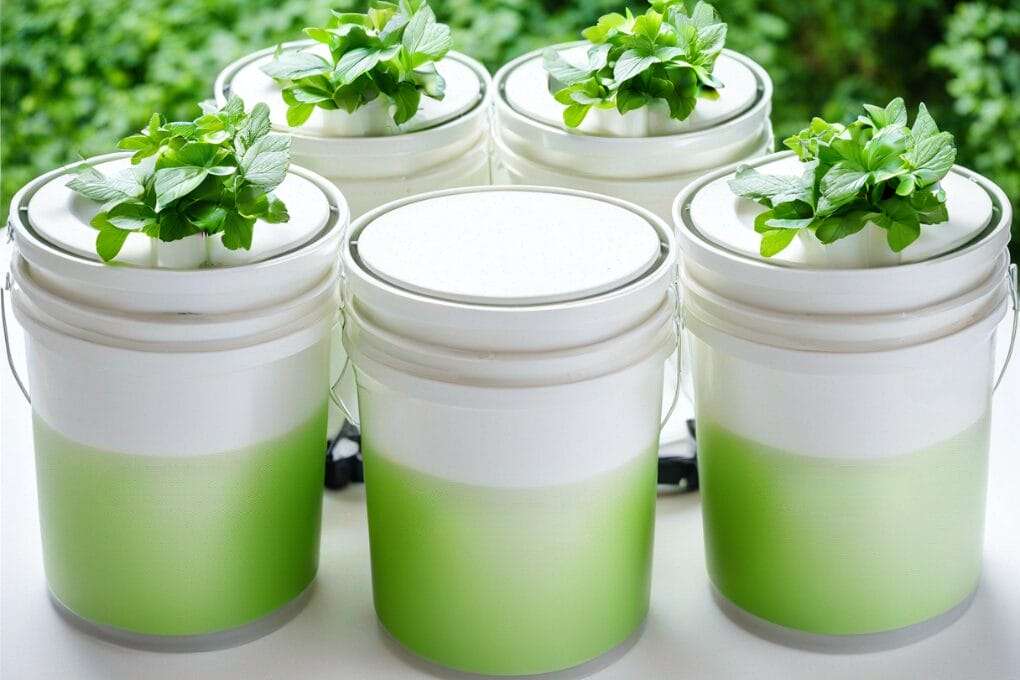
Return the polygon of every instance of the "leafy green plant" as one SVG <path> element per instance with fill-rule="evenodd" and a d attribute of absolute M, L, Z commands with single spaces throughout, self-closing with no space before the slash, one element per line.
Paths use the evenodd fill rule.
<path fill-rule="evenodd" d="M 807 165 L 799 177 L 764 175 L 748 165 L 740 166 L 729 184 L 734 193 L 768 207 L 755 219 L 755 230 L 762 235 L 760 253 L 769 258 L 786 248 L 800 230 L 809 229 L 823 245 L 853 235 L 872 223 L 886 230 L 887 243 L 894 252 L 899 252 L 919 238 L 922 224 L 937 224 L 948 220 L 944 194 L 938 183 L 950 170 L 957 155 L 952 133 L 940 131 L 923 103 L 911 128 L 907 126 L 907 112 L 902 98 L 895 99 L 884 108 L 865 104 L 866 113 L 847 126 L 815 118 L 807 128 L 783 142 Z"/>
<path fill-rule="evenodd" d="M 120 149 L 133 150 L 132 166 L 109 176 L 84 163 L 67 186 L 103 206 L 90 223 L 97 229 L 96 251 L 105 262 L 116 258 L 129 234 L 139 231 L 152 238 L 170 242 L 196 234 L 220 235 L 225 248 L 250 250 L 255 222 L 260 219 L 270 223 L 288 222 L 289 216 L 285 204 L 271 193 L 285 178 L 290 158 L 290 140 L 286 136 L 270 133 L 269 109 L 263 102 L 246 114 L 242 100 L 233 95 L 221 110 L 208 109 L 194 121 L 168 122 L 155 112 L 142 132 L 123 138 L 118 145 Z"/>
<path fill-rule="evenodd" d="M 400 0 L 398 4 L 377 0 L 372 0 L 366 14 L 332 11 L 332 17 L 325 27 L 306 28 L 305 33 L 314 40 L 329 47 L 330 60 L 308 51 L 283 51 L 278 48 L 275 58 L 261 69 L 283 85 L 283 97 L 288 106 L 287 123 L 296 127 L 305 123 L 317 106 L 330 111 L 340 109 L 351 113 L 382 95 L 390 101 L 390 115 L 399 126 L 416 115 L 422 94 L 435 99 L 443 99 L 445 83 L 434 64 L 446 55 L 451 46 L 451 33 L 448 26 L 438 23 L 434 12 L 424 0 Z"/>
<path fill-rule="evenodd" d="M 662 100 L 668 105 L 670 118 L 682 121 L 692 114 L 699 97 L 716 98 L 723 84 L 713 75 L 714 64 L 725 43 L 727 28 L 711 5 L 699 1 L 689 15 L 683 0 L 652 0 L 652 6 L 643 14 L 635 17 L 628 8 L 626 14 L 612 13 L 600 17 L 595 25 L 581 32 L 590 45 L 587 65 L 576 66 L 564 58 L 556 49 L 550 48 L 544 54 L 545 69 L 563 87 L 554 94 L 557 101 L 565 105 L 563 120 L 568 127 L 578 127 L 592 108 L 615 109 L 621 114 L 644 107 L 656 100 Z"/>

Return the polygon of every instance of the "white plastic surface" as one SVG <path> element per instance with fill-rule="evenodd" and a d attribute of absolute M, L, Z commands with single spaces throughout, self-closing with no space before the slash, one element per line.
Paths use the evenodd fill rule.
<path fill-rule="evenodd" d="M 216 255 L 212 262 L 218 265 L 234 265 L 258 262 L 304 244 L 318 234 L 328 219 L 330 206 L 322 190 L 306 178 L 290 173 L 275 191 L 275 195 L 286 204 L 290 217 L 287 223 L 269 224 L 259 220 L 254 227 L 251 250 L 230 251 L 222 246 L 219 236 L 208 239 L 198 236 L 164 245 L 139 232 L 129 235 L 121 252 L 114 261 L 144 267 L 195 268 L 205 262 L 207 253 Z M 54 178 L 42 185 L 28 203 L 28 219 L 34 229 L 47 241 L 70 253 L 98 262 L 95 245 L 97 231 L 89 223 L 101 206 L 65 186 L 75 175 L 69 173 Z M 109 175 L 132 166 L 127 158 L 98 162 L 95 169 Z M 205 241 L 215 241 L 218 248 L 213 249 L 213 244 Z"/>
<path fill-rule="evenodd" d="M 284 132 L 292 132 L 307 136 L 332 137 L 393 135 L 417 131 L 436 126 L 462 115 L 476 105 L 483 95 L 483 85 L 473 68 L 453 55 L 449 55 L 437 64 L 437 70 L 446 82 L 445 96 L 440 100 L 422 95 L 417 115 L 398 127 L 394 122 L 382 98 L 350 114 L 341 110 L 331 112 L 317 107 L 311 116 L 301 127 L 293 128 L 286 123 L 287 105 L 282 98 L 280 85 L 260 69 L 274 59 L 274 49 L 262 51 L 236 73 L 230 82 L 232 92 L 240 96 L 249 107 L 261 101 L 270 106 L 270 116 L 274 129 Z M 308 51 L 329 59 L 328 47 L 308 40 L 289 44 L 287 48 Z"/>
<path fill-rule="evenodd" d="M 357 239 L 358 252 L 367 268 L 390 283 L 423 294 L 453 301 L 500 305 L 541 304 L 574 300 L 612 290 L 638 278 L 653 266 L 660 254 L 659 236 L 648 221 L 630 210 L 589 197 L 537 191 L 489 191 L 450 195 L 413 202 L 380 215 L 362 230 Z"/>
<path fill-rule="evenodd" d="M 666 107 L 644 108 L 621 115 L 615 110 L 591 109 L 584 122 L 576 129 L 576 133 L 617 137 L 644 137 L 703 131 L 742 113 L 752 106 L 758 95 L 758 82 L 754 73 L 744 64 L 723 52 L 716 64 L 713 74 L 724 83 L 718 100 L 699 99 L 693 114 L 682 122 L 670 118 Z M 519 63 L 505 78 L 502 94 L 513 108 L 538 122 L 566 129 L 562 116 L 565 107 L 554 99 L 550 90 L 549 76 L 544 68 L 541 54 L 537 53 L 530 58 Z M 568 61 L 579 66 L 587 63 L 588 43 L 570 43 L 556 47 Z"/>
<path fill-rule="evenodd" d="M 713 180 L 701 188 L 690 203 L 691 218 L 705 238 L 721 246 L 751 257 L 776 263 L 817 268 L 844 268 L 885 266 L 923 261 L 940 255 L 968 242 L 987 226 L 992 216 L 992 202 L 987 192 L 978 184 L 954 170 L 940 183 L 947 194 L 948 222 L 935 225 L 922 225 L 921 235 L 916 241 L 899 253 L 893 253 L 886 243 L 885 231 L 873 224 L 858 233 L 825 246 L 810 234 L 802 233 L 785 249 L 769 259 L 759 255 L 760 234 L 754 232 L 754 218 L 766 208 L 755 202 L 735 195 L 727 184 L 733 175 L 727 175 Z M 791 155 L 784 155 L 758 163 L 750 163 L 760 172 L 767 175 L 800 176 L 805 165 Z"/>
<path fill-rule="evenodd" d="M 305 680 L 336 680 L 340 658 L 345 676 L 378 680 L 435 680 L 438 671 L 398 650 L 375 620 L 363 489 L 360 484 L 326 494 L 323 505 L 322 548 L 317 584 L 304 611 L 275 633 L 241 647 L 202 654 L 159 654 L 122 648 L 94 638 L 67 624 L 49 605 L 43 570 L 30 411 L 5 366 L 0 373 L 0 445 L 3 473 L 0 477 L 0 536 L 3 568 L 0 572 L 0 666 L 6 676 L 28 680 L 135 680 L 143 668 L 148 680 L 178 680 L 183 677 L 236 680 L 293 676 L 297 659 Z M 917 677 L 939 680 L 1012 678 L 1020 666 L 1020 579 L 1015 578 L 1020 558 L 1020 499 L 1016 493 L 1020 456 L 1015 455 L 1020 433 L 1020 364 L 1013 362 L 993 405 L 987 518 L 982 578 L 974 603 L 961 619 L 934 637 L 900 649 L 872 654 L 819 654 L 777 645 L 748 633 L 730 621 L 712 600 L 705 567 L 699 494 L 662 494 L 657 501 L 651 611 L 641 638 L 621 659 L 589 676 L 594 680 L 628 680 L 674 676 L 681 669 L 696 677 L 741 680 L 861 680 L 899 680 Z M 22 330 L 12 322 L 15 361 L 23 368 Z M 1009 334 L 1000 335 L 998 366 Z"/>

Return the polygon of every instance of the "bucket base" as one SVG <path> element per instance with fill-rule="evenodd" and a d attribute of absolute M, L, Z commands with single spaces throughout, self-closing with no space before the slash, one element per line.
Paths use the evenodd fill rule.
<path fill-rule="evenodd" d="M 712 596 L 718 606 L 729 619 L 745 630 L 768 641 L 785 646 L 816 652 L 839 654 L 852 654 L 884 651 L 909 645 L 936 634 L 949 626 L 962 616 L 970 606 L 976 594 L 976 589 L 957 605 L 942 614 L 928 620 L 899 629 L 874 633 L 842 635 L 827 635 L 804 632 L 774 623 L 743 610 L 720 593 L 715 586 L 711 586 Z"/>
<path fill-rule="evenodd" d="M 74 627 L 92 636 L 121 646 L 148 651 L 172 653 L 205 652 L 233 647 L 248 643 L 275 631 L 293 618 L 304 608 L 311 596 L 315 584 L 314 580 L 301 594 L 271 613 L 255 621 L 233 629 L 197 635 L 148 635 L 90 621 L 78 615 L 63 604 L 52 592 L 48 591 L 50 602 L 63 619 Z"/>
<path fill-rule="evenodd" d="M 445 680 L 475 680 L 488 677 L 511 678 L 527 678 L 531 680 L 579 680 L 590 676 L 614 664 L 625 655 L 637 642 L 643 634 L 647 619 L 641 622 L 630 636 L 621 643 L 600 655 L 579 665 L 565 669 L 543 673 L 527 675 L 489 675 L 451 669 L 419 655 L 405 646 L 379 622 L 385 644 L 399 657 L 409 665 L 437 678 Z"/>

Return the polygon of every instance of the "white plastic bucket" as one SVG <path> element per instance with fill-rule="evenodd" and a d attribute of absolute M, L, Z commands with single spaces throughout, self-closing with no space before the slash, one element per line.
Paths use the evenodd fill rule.
<path fill-rule="evenodd" d="M 16 246 L 12 264 L 14 313 L 26 333 L 27 375 L 33 413 L 44 561 L 51 597 L 60 612 L 91 633 L 126 645 L 170 651 L 201 650 L 237 644 L 272 631 L 300 610 L 317 570 L 330 349 L 339 307 L 337 250 L 349 216 L 343 198 L 331 183 L 296 167 L 290 173 L 318 190 L 329 214 L 311 237 L 283 253 L 248 264 L 183 271 L 101 263 L 40 237 L 40 225 L 31 223 L 33 200 L 47 184 L 67 182 L 67 167 L 34 180 L 15 196 L 11 214 Z M 274 225 L 258 224 L 256 234 Z M 295 208 L 292 218 L 307 214 Z"/>
<path fill-rule="evenodd" d="M 410 651 L 443 666 L 477 673 L 507 675 L 544 673 L 582 664 L 624 643 L 636 633 L 648 608 L 663 362 L 675 346 L 673 281 L 675 250 L 669 228 L 648 212 L 620 201 L 578 192 L 528 187 L 477 188 L 434 193 L 382 207 L 357 221 L 344 248 L 346 329 L 343 337 L 355 368 L 364 460 L 376 612 L 386 630 Z M 607 288 L 594 251 L 609 253 L 601 239 L 614 232 L 651 238 L 651 250 L 637 256 Z M 590 227 L 582 252 L 567 254 Z M 544 265 L 543 256 L 561 262 L 557 273 Z M 620 242 L 620 259 L 636 254 Z M 567 214 L 579 205 L 588 215 Z"/>
<path fill-rule="evenodd" d="M 278 87 L 258 67 L 271 60 L 276 48 L 266 48 L 233 62 L 217 76 L 214 97 L 221 106 L 232 92 L 243 97 L 249 105 L 263 100 L 273 111 L 273 128 L 292 137 L 292 162 L 318 173 L 340 187 L 349 203 L 352 217 L 399 198 L 440 189 L 490 183 L 488 135 L 491 79 L 484 66 L 466 55 L 451 51 L 437 66 L 447 81 L 447 95 L 441 103 L 423 96 L 419 114 L 400 128 L 393 125 L 383 105 L 370 105 L 352 114 L 317 110 L 304 126 L 290 129 L 284 120 L 285 107 Z M 283 43 L 283 50 L 318 48 L 312 40 Z"/>
<path fill-rule="evenodd" d="M 988 180 L 957 166 L 955 178 L 977 183 L 991 202 L 991 220 L 971 242 L 923 261 L 895 266 L 851 269 L 808 268 L 751 256 L 706 237 L 706 233 L 735 233 L 740 227 L 725 220 L 727 215 L 755 216 L 731 206 L 740 201 L 720 188 L 733 168 L 708 175 L 678 196 L 674 216 L 684 257 L 681 268 L 687 352 L 693 377 L 708 572 L 720 603 L 731 616 L 755 632 L 787 644 L 838 651 L 871 650 L 901 645 L 940 630 L 964 612 L 977 586 L 981 566 L 990 409 L 994 381 L 994 332 L 1016 294 L 1007 255 L 1011 213 L 1007 197 Z M 691 208 L 709 191 L 726 198 Z M 951 191 L 950 221 L 968 218 L 957 214 Z M 722 220 L 706 228 L 696 215 Z"/>
<path fill-rule="evenodd" d="M 502 67 L 494 76 L 495 97 L 493 127 L 493 183 L 539 185 L 577 189 L 620 198 L 646 208 L 667 221 L 671 219 L 671 209 L 676 193 L 705 173 L 730 164 L 771 153 L 774 143 L 770 121 L 772 82 L 763 68 L 747 57 L 725 49 L 715 69 L 725 84 L 718 101 L 701 101 L 690 118 L 678 123 L 655 108 L 633 111 L 622 116 L 615 111 L 592 110 L 579 130 L 568 130 L 561 121 L 563 106 L 553 99 L 548 76 L 542 65 L 542 49 L 521 56 Z M 671 444 L 688 437 L 686 422 L 692 411 L 687 402 L 680 405 L 662 431 L 662 445 Z M 570 61 L 585 63 L 585 43 L 572 43 L 556 46 Z M 665 370 L 666 394 L 673 394 L 676 369 L 674 357 Z"/>

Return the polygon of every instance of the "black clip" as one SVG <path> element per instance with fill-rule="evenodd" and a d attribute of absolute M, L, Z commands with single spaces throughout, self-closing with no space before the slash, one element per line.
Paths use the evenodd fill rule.
<path fill-rule="evenodd" d="M 364 482 L 363 467 L 360 449 L 361 437 L 358 429 L 346 421 L 336 437 L 328 441 L 325 460 L 325 487 L 332 490 L 340 490 L 352 483 L 360 483 Z M 347 456 L 335 457 L 338 452 L 338 445 L 343 441 L 351 442 L 357 446 L 357 452 Z"/>

